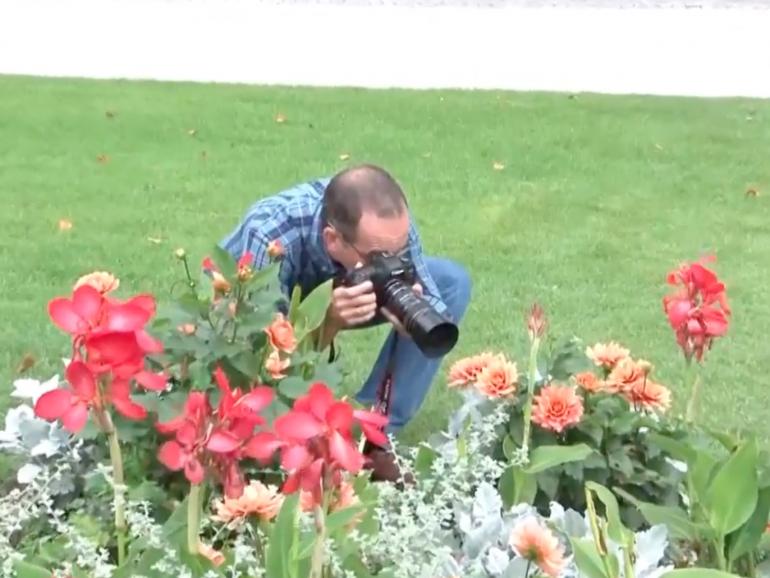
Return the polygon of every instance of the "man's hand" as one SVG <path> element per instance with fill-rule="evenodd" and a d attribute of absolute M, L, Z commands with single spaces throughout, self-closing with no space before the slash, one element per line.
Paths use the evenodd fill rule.
<path fill-rule="evenodd" d="M 380 310 L 383 315 L 394 327 L 397 332 L 401 335 L 405 337 L 409 337 L 408 333 L 401 322 L 386 308 L 382 307 Z M 413 290 L 417 295 L 422 296 L 423 292 L 422 286 L 418 283 L 413 285 Z"/>
<path fill-rule="evenodd" d="M 365 323 L 373 318 L 377 312 L 376 298 L 371 280 L 352 287 L 339 287 L 333 290 L 331 302 L 328 313 L 328 318 L 335 327 L 339 329 L 348 328 Z"/>

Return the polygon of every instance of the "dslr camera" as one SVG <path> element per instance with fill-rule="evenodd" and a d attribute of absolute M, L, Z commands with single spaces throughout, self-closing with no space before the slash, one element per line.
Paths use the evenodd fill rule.
<path fill-rule="evenodd" d="M 458 327 L 446 317 L 440 314 L 422 297 L 416 294 L 412 287 L 416 280 L 415 266 L 407 255 L 391 255 L 379 252 L 369 253 L 367 264 L 343 275 L 339 282 L 345 286 L 354 286 L 367 281 L 372 282 L 377 301 L 377 306 L 387 308 L 397 318 L 425 356 L 429 358 L 441 357 L 450 351 L 456 344 L 459 334 Z"/>

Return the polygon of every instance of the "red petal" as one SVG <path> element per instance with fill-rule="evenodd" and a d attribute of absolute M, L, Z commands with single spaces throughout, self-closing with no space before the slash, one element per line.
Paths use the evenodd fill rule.
<path fill-rule="evenodd" d="M 213 271 L 217 270 L 217 268 L 213 262 L 210 257 L 205 257 L 202 261 L 202 265 L 201 263 L 202 268 L 208 270 Z"/>
<path fill-rule="evenodd" d="M 135 333 L 136 340 L 138 345 L 144 353 L 161 353 L 164 349 L 163 343 L 159 340 L 153 337 L 144 330 L 140 330 Z"/>
<path fill-rule="evenodd" d="M 95 397 L 96 391 L 96 384 L 94 376 L 85 364 L 80 361 L 72 361 L 66 369 L 66 377 L 68 382 L 72 385 L 73 389 L 79 398 L 85 401 L 91 401 Z"/>
<path fill-rule="evenodd" d="M 300 485 L 302 489 L 313 492 L 315 494 L 319 494 L 321 483 L 321 477 L 323 469 L 324 460 L 320 458 L 314 462 L 300 474 Z"/>
<path fill-rule="evenodd" d="M 176 441 L 170 440 L 161 445 L 158 454 L 159 461 L 170 470 L 177 471 L 183 468 L 187 460 L 188 455 Z"/>
<path fill-rule="evenodd" d="M 347 403 L 339 401 L 331 405 L 326 415 L 326 422 L 329 427 L 336 430 L 349 431 L 353 421 L 353 417 L 354 413 L 352 407 Z"/>
<path fill-rule="evenodd" d="M 269 406 L 273 399 L 274 393 L 272 388 L 264 386 L 258 386 L 238 400 L 238 404 L 243 406 L 255 413 L 259 413 Z"/>
<path fill-rule="evenodd" d="M 320 435 L 323 431 L 322 424 L 311 415 L 294 411 L 290 411 L 276 418 L 274 424 L 274 428 L 278 436 L 283 439 L 306 440 Z"/>
<path fill-rule="evenodd" d="M 309 400 L 310 408 L 314 415 L 320 420 L 324 420 L 326 416 L 327 411 L 334 401 L 333 395 L 330 389 L 325 384 L 318 382 L 312 385 L 309 390 L 307 396 Z"/>
<path fill-rule="evenodd" d="M 252 265 L 253 260 L 253 256 L 251 252 L 247 251 L 240 257 L 237 263 L 237 268 L 240 269 L 243 267 Z"/>
<path fill-rule="evenodd" d="M 678 298 L 674 298 L 667 301 L 666 306 L 666 312 L 671 326 L 675 328 L 679 326 L 688 319 L 692 308 L 692 304 L 688 299 Z"/>
<path fill-rule="evenodd" d="M 98 320 L 104 299 L 100 292 L 91 285 L 86 284 L 81 286 L 73 292 L 73 308 L 78 315 L 84 320 L 90 324 L 95 325 Z"/>
<path fill-rule="evenodd" d="M 142 294 L 134 297 L 127 301 L 125 305 L 130 305 L 141 309 L 147 313 L 148 318 L 154 316 L 156 309 L 156 302 L 154 296 L 147 294 Z"/>
<path fill-rule="evenodd" d="M 147 409 L 129 398 L 116 397 L 112 397 L 112 404 L 120 414 L 128 419 L 135 420 L 141 420 L 147 417 Z"/>
<path fill-rule="evenodd" d="M 382 428 L 388 425 L 389 419 L 386 415 L 376 412 L 361 410 L 355 410 L 353 413 L 355 419 L 363 425 L 365 423 L 377 427 Z"/>
<path fill-rule="evenodd" d="M 81 401 L 71 406 L 62 416 L 61 419 L 64 429 L 72 433 L 78 433 L 85 425 L 88 418 L 88 405 Z"/>
<path fill-rule="evenodd" d="M 184 446 L 189 447 L 193 446 L 197 439 L 198 435 L 196 427 L 193 424 L 186 420 L 176 433 L 176 438 L 178 442 Z"/>
<path fill-rule="evenodd" d="M 66 389 L 55 389 L 45 393 L 39 397 L 35 405 L 34 410 L 35 415 L 45 420 L 52 421 L 60 418 L 69 409 L 76 398 L 73 396 L 72 392 Z"/>
<path fill-rule="evenodd" d="M 214 378 L 219 388 L 225 393 L 232 396 L 232 391 L 229 384 L 229 380 L 226 374 L 218 364 L 214 371 Z"/>
<path fill-rule="evenodd" d="M 142 329 L 150 318 L 150 314 L 142 308 L 129 304 L 110 305 L 107 315 L 107 321 L 104 328 L 109 331 L 124 332 L 134 332 Z"/>
<path fill-rule="evenodd" d="M 191 391 L 187 399 L 185 405 L 185 414 L 191 417 L 198 414 L 209 415 L 211 409 L 205 392 L 199 391 Z"/>
<path fill-rule="evenodd" d="M 240 445 L 240 440 L 233 436 L 228 432 L 219 430 L 221 431 L 213 431 L 206 445 L 207 449 L 213 452 L 220 453 L 228 453 L 237 449 Z"/>
<path fill-rule="evenodd" d="M 162 434 L 167 434 L 175 432 L 181 428 L 185 423 L 185 416 L 178 416 L 168 421 L 164 422 L 157 422 L 156 427 L 157 431 Z"/>
<path fill-rule="evenodd" d="M 383 446 L 387 445 L 388 441 L 387 435 L 376 426 L 366 422 L 361 422 L 361 428 L 366 438 L 371 442 L 379 446 Z"/>
<path fill-rule="evenodd" d="M 282 452 L 281 461 L 281 465 L 285 470 L 292 471 L 306 467 L 311 461 L 312 457 L 306 448 L 300 445 L 295 445 L 285 448 Z"/>
<path fill-rule="evenodd" d="M 703 310 L 703 320 L 706 333 L 711 336 L 722 336 L 727 332 L 728 326 L 728 322 L 723 312 L 717 309 L 708 308 Z"/>
<path fill-rule="evenodd" d="M 224 482 L 224 488 L 226 496 L 231 499 L 236 499 L 242 496 L 245 485 L 241 471 L 238 467 L 237 463 L 234 462 L 228 467 Z"/>
<path fill-rule="evenodd" d="M 200 461 L 196 458 L 191 458 L 185 465 L 184 469 L 186 478 L 193 484 L 198 484 L 202 483 L 205 477 L 205 471 Z"/>
<path fill-rule="evenodd" d="M 63 298 L 55 298 L 49 302 L 48 309 L 49 315 L 53 322 L 61 329 L 70 334 L 78 334 L 83 333 L 88 330 L 88 326 L 78 314 L 76 313 L 70 300 Z"/>
<path fill-rule="evenodd" d="M 145 371 L 141 371 L 134 376 L 134 379 L 145 388 L 154 391 L 162 391 L 166 388 L 167 382 L 167 378 L 163 372 L 158 374 Z"/>
<path fill-rule="evenodd" d="M 281 492 L 284 494 L 293 494 L 299 489 L 300 485 L 300 478 L 298 474 L 293 474 L 288 476 L 281 488 Z"/>
<path fill-rule="evenodd" d="M 269 432 L 259 432 L 248 442 L 244 449 L 244 454 L 258 460 L 263 463 L 269 462 L 277 450 L 284 445 L 275 435 Z"/>
<path fill-rule="evenodd" d="M 142 357 L 144 352 L 139 348 L 134 333 L 122 333 L 110 332 L 91 336 L 86 339 L 86 347 L 92 357 L 92 361 L 115 365 L 124 363 L 131 360 L 135 360 Z"/>
<path fill-rule="evenodd" d="M 357 473 L 362 467 L 364 463 L 364 459 L 362 455 L 350 442 L 346 440 L 336 431 L 331 433 L 329 446 L 331 455 L 337 462 L 342 467 L 352 473 Z"/>

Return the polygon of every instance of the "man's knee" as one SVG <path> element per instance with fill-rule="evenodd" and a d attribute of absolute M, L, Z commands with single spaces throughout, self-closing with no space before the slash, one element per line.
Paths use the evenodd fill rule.
<path fill-rule="evenodd" d="M 459 315 L 462 315 L 471 298 L 472 286 L 472 280 L 466 268 L 458 262 L 449 259 L 427 258 L 426 264 L 437 285 L 443 301 Z"/>

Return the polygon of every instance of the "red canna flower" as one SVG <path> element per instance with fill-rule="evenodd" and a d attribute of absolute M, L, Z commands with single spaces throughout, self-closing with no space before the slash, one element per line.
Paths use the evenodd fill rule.
<path fill-rule="evenodd" d="M 66 378 L 73 389 L 57 388 L 46 393 L 39 397 L 35 405 L 35 413 L 38 417 L 51 421 L 60 419 L 65 429 L 72 433 L 76 433 L 84 427 L 87 421 L 90 409 L 98 403 L 96 382 L 94 377 L 85 364 L 79 361 L 72 361 L 66 369 Z"/>
<path fill-rule="evenodd" d="M 354 409 L 347 402 L 335 400 L 330 389 L 323 382 L 312 385 L 307 395 L 297 399 L 292 409 L 275 420 L 274 433 L 264 432 L 254 437 L 246 448 L 246 454 L 265 463 L 271 459 L 276 450 L 281 449 L 281 465 L 289 474 L 281 491 L 288 494 L 301 490 L 312 493 L 316 503 L 321 503 L 325 473 L 333 486 L 341 483 L 341 469 L 356 474 L 364 467 L 364 458 L 355 445 L 351 428 L 357 421 L 367 439 L 380 446 L 388 441 L 382 429 L 387 423 L 387 417 L 377 413 Z"/>
<path fill-rule="evenodd" d="M 686 264 L 671 272 L 667 277 L 668 284 L 677 287 L 677 291 L 664 297 L 663 305 L 670 324 L 676 335 L 677 342 L 688 360 L 694 356 L 698 361 L 702 360 L 705 351 L 711 348 L 714 338 L 725 335 L 728 328 L 731 311 L 728 304 L 724 285 L 715 274 L 702 263 L 715 259 L 709 258 L 696 263 Z"/>
<path fill-rule="evenodd" d="M 239 259 L 237 262 L 237 266 L 238 276 L 239 280 L 244 281 L 251 277 L 252 273 L 253 275 L 252 265 L 254 258 L 253 254 L 247 250 Z"/>
<path fill-rule="evenodd" d="M 221 398 L 216 410 L 211 407 L 207 394 L 201 391 L 192 391 L 185 404 L 183 414 L 167 422 L 156 424 L 158 431 L 162 434 L 173 434 L 175 438 L 164 443 L 159 450 L 158 459 L 172 471 L 184 470 L 185 475 L 191 483 L 198 484 L 203 481 L 208 470 L 218 475 L 222 482 L 227 496 L 233 498 L 239 497 L 245 485 L 238 463 L 246 454 L 244 450 L 253 438 L 255 426 L 264 424 L 264 420 L 260 414 L 273 400 L 273 389 L 261 385 L 245 393 L 239 389 L 232 390 L 224 372 L 219 367 L 215 370 L 214 377 L 221 392 Z"/>

